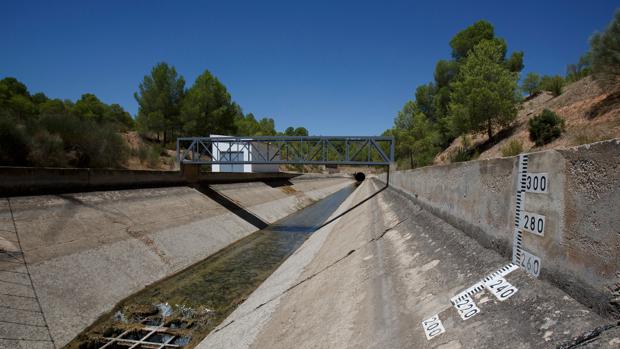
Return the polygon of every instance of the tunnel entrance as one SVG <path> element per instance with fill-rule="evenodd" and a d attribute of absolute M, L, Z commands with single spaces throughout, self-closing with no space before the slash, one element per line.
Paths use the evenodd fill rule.
<path fill-rule="evenodd" d="M 365 174 L 362 172 L 358 172 L 354 174 L 354 177 L 356 181 L 361 182 L 365 180 Z"/>

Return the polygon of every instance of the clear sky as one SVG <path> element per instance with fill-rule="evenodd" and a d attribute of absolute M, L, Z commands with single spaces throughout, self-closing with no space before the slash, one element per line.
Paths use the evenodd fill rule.
<path fill-rule="evenodd" d="M 143 77 L 156 62 L 164 61 L 174 65 L 190 86 L 198 74 L 207 69 L 219 78 L 246 113 L 251 111 L 258 117 L 274 117 L 278 131 L 288 126 L 306 126 L 314 135 L 375 135 L 390 127 L 396 113 L 413 94 L 415 87 L 431 80 L 436 60 L 450 57 L 449 40 L 455 33 L 480 19 L 486 19 L 495 26 L 496 34 L 507 39 L 509 50 L 525 51 L 525 72 L 534 71 L 545 74 L 564 74 L 566 65 L 575 62 L 588 47 L 588 39 L 593 32 L 603 30 L 620 4 L 616 1 L 464 1 L 350 1 L 172 1 L 135 0 L 127 1 L 56 1 L 0 0 L 0 77 L 13 76 L 27 84 L 31 92 L 43 91 L 50 97 L 76 99 L 83 93 L 92 92 L 107 103 L 119 103 L 135 116 L 138 107 L 133 95 Z"/>

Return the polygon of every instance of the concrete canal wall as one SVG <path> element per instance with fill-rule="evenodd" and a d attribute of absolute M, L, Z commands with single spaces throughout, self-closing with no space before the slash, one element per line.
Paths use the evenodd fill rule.
<path fill-rule="evenodd" d="M 0 348 L 51 348 L 45 326 L 48 326 L 56 347 L 60 348 L 118 302 L 148 285 L 185 268 L 259 229 L 254 222 L 272 223 L 352 183 L 351 178 L 306 178 L 302 176 L 287 185 L 276 187 L 259 182 L 239 184 L 224 184 L 210 186 L 218 194 L 215 199 L 189 187 L 174 187 L 4 198 L 0 202 L 0 246 L 4 255 L 0 260 L 0 279 L 9 283 L 0 283 L 0 304 L 1 308 L 0 337 L 25 339 L 21 341 L 0 339 Z M 223 197 L 232 205 L 244 210 L 244 214 L 236 214 L 216 201 Z M 43 316 L 39 315 L 38 302 Z M 246 219 L 249 214 L 254 220 Z"/>
<path fill-rule="evenodd" d="M 620 140 L 612 140 L 573 148 L 532 153 L 528 155 L 528 173 L 548 173 L 548 193 L 525 193 L 523 210 L 544 216 L 544 236 L 523 232 L 524 249 L 541 258 L 541 277 L 551 281 L 581 302 L 595 308 L 600 313 L 620 317 Z M 400 171 L 390 174 L 390 184 L 404 193 L 416 203 L 462 230 L 486 247 L 492 248 L 507 256 L 512 255 L 516 194 L 518 157 L 513 157 L 426 167 L 407 171 Z"/>
<path fill-rule="evenodd" d="M 501 300 L 484 287 L 473 293 L 470 299 L 479 309 L 476 315 L 464 320 L 450 300 L 489 275 L 506 267 L 511 258 L 484 247 L 469 235 L 415 203 L 401 191 L 392 188 L 378 192 L 383 184 L 376 180 L 367 180 L 343 204 L 339 211 L 355 207 L 352 211 L 316 232 L 261 285 L 256 291 L 198 345 L 197 349 L 374 348 L 449 349 L 482 348 L 617 348 L 620 343 L 620 328 L 617 321 L 596 313 L 561 289 L 544 280 L 534 278 L 518 267 L 503 277 L 516 289 L 509 298 Z M 435 332 L 430 340 L 425 334 L 422 322 L 436 316 L 441 321 L 444 331 Z"/>

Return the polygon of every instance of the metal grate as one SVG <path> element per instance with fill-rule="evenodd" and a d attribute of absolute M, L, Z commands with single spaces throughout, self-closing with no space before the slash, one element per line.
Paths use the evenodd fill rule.
<path fill-rule="evenodd" d="M 116 337 L 107 337 L 104 339 L 108 342 L 99 348 L 102 349 L 117 349 L 121 348 L 140 349 L 154 349 L 181 348 L 188 343 L 187 337 L 181 336 L 171 333 L 169 328 L 163 327 L 146 326 L 140 329 L 132 329 L 124 331 Z"/>

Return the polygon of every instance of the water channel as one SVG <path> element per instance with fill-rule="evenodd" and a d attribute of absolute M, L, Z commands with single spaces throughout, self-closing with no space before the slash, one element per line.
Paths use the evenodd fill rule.
<path fill-rule="evenodd" d="M 326 220 L 355 189 L 357 185 L 353 184 L 232 244 L 204 260 L 135 294 L 124 300 L 65 347 L 75 349 L 90 349 L 106 347 L 104 349 L 127 348 L 133 345 L 137 348 L 147 348 L 152 346 L 136 344 L 141 338 L 149 339 L 149 328 L 164 327 L 166 332 L 152 333 L 151 337 L 162 343 L 167 342 L 177 347 L 192 348 L 196 345 L 254 291 L 289 256 Z M 128 340 L 113 340 L 109 338 L 125 338 Z"/>

